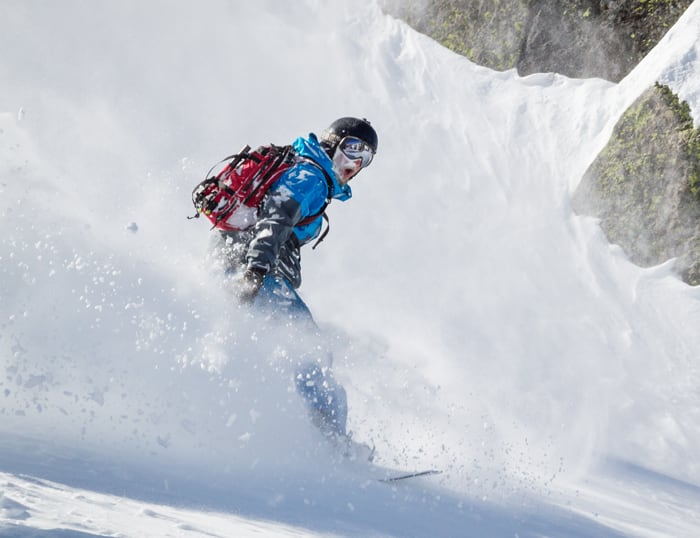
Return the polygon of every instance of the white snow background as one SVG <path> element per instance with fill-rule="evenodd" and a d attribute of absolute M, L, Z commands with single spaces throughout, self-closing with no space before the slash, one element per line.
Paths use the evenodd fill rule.
<path fill-rule="evenodd" d="M 373 0 L 146 2 L 3 0 L 0 8 L 0 535 L 9 537 L 452 536 L 487 537 L 700 536 L 700 291 L 678 281 L 667 264 L 645 270 L 631 264 L 619 248 L 608 244 L 594 219 L 573 215 L 570 196 L 626 108 L 657 79 L 667 83 L 689 101 L 697 125 L 700 114 L 700 2 L 696 1 L 647 58 L 621 84 L 544 74 L 521 77 L 476 66 L 384 14 Z M 304 296 L 335 350 L 335 374 L 347 387 L 353 435 L 376 446 L 378 463 L 398 469 L 438 468 L 443 474 L 390 485 L 377 482 L 363 465 L 339 462 L 309 425 L 289 378 L 289 350 L 278 348 L 234 302 L 206 261 L 210 229 L 204 221 L 191 221 L 190 190 L 214 162 L 247 144 L 287 143 L 344 115 L 367 116 L 380 134 L 375 162 L 353 182 L 354 198 L 330 207 L 331 234 L 317 250 L 303 250 Z"/>

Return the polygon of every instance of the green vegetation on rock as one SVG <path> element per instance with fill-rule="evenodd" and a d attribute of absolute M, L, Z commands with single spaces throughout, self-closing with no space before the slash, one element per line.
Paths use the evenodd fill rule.
<path fill-rule="evenodd" d="M 461 0 L 440 0 L 428 2 L 425 8 L 422 3 L 397 1 L 392 4 L 390 10 L 419 31 L 431 37 L 451 50 L 468 58 L 478 64 L 502 70 L 514 67 L 518 59 L 519 49 L 524 36 L 524 22 L 527 18 L 527 0 L 491 0 L 487 2 L 473 2 Z"/>
<path fill-rule="evenodd" d="M 616 126 L 609 142 L 585 174 L 573 198 L 574 207 L 578 213 L 596 216 L 601 219 L 601 226 L 610 241 L 620 245 L 634 263 L 644 266 L 654 265 L 676 257 L 676 268 L 685 281 L 693 285 L 700 285 L 700 201 L 698 179 L 700 175 L 700 129 L 694 129 L 688 105 L 679 99 L 668 87 L 657 84 L 645 92 L 625 113 Z"/>
<path fill-rule="evenodd" d="M 387 11 L 454 51 L 481 65 L 499 70 L 515 68 L 523 75 L 535 72 L 555 72 L 574 77 L 599 77 L 619 82 L 657 43 L 688 7 L 693 0 L 384 0 Z"/>

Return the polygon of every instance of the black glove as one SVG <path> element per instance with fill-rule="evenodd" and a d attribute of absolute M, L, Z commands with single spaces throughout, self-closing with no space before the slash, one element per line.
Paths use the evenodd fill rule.
<path fill-rule="evenodd" d="M 239 294 L 239 300 L 243 303 L 249 305 L 253 303 L 261 287 L 266 274 L 264 270 L 256 268 L 249 268 L 244 271 L 241 283 L 241 288 Z"/>

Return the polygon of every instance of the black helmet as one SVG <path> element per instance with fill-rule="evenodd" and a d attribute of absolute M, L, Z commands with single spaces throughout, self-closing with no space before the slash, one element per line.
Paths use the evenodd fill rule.
<path fill-rule="evenodd" d="M 376 153 L 378 145 L 378 137 L 376 132 L 368 120 L 351 117 L 343 117 L 333 122 L 323 133 L 321 137 L 321 144 L 330 156 L 332 156 L 339 142 L 345 137 L 350 136 L 357 137 L 369 145 L 372 151 Z"/>

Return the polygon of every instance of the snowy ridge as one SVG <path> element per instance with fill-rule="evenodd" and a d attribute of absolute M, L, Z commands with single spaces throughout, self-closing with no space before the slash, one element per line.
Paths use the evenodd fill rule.
<path fill-rule="evenodd" d="M 670 87 L 680 98 L 689 104 L 696 128 L 700 125 L 700 91 L 696 83 L 698 70 L 700 66 L 700 45 L 696 38 L 697 29 L 700 24 L 700 8 L 695 1 L 682 16 L 674 27 L 648 55 L 626 79 L 622 82 L 622 86 L 641 87 L 650 86 L 657 81 Z"/>
<path fill-rule="evenodd" d="M 687 98 L 698 121 L 700 3 L 694 3 L 652 53 L 620 84 L 541 74 L 521 77 L 476 66 L 383 14 L 374 2 L 280 2 L 177 4 L 168 10 L 130 0 L 96 7 L 72 0 L 51 7 L 31 1 L 0 7 L 0 80 L 7 81 L 0 96 L 0 425 L 0 535 L 7 536 L 314 536 L 693 536 L 700 533 L 700 443 L 697 351 L 700 347 L 700 293 L 674 278 L 668 264 L 646 270 L 631 265 L 617 246 L 608 246 L 595 221 L 572 215 L 569 195 L 628 105 L 658 78 Z M 376 445 L 379 463 L 405 469 L 440 468 L 444 474 L 396 486 L 375 483 L 361 466 L 338 463 L 310 427 L 290 383 L 288 353 L 257 334 L 253 323 L 215 279 L 206 259 L 208 225 L 190 220 L 189 190 L 214 161 L 248 143 L 287 142 L 346 113 L 367 116 L 380 132 L 379 154 L 353 185 L 354 199 L 331 207 L 332 233 L 321 248 L 304 253 L 304 296 L 335 348 L 336 373 L 348 390 L 353 434 Z"/>

